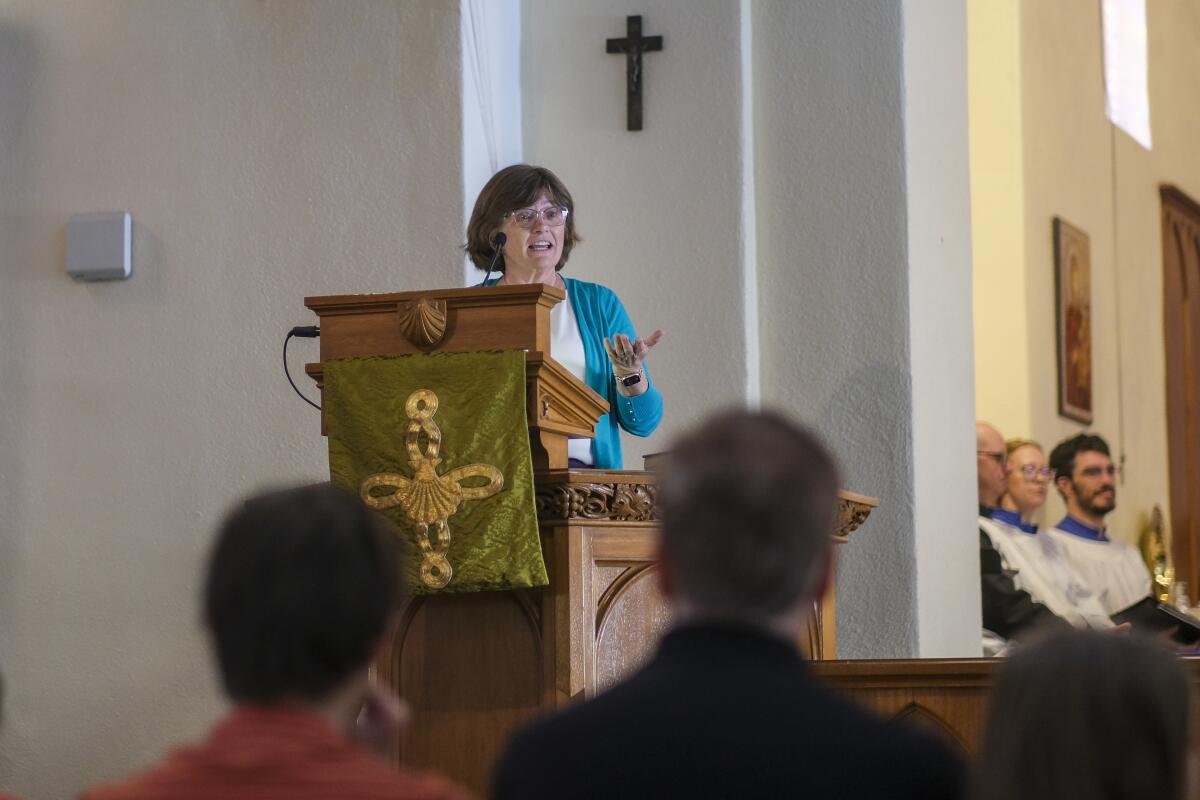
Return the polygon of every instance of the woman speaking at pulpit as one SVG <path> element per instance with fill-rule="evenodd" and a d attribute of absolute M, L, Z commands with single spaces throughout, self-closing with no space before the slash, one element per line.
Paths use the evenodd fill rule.
<path fill-rule="evenodd" d="M 521 164 L 503 168 L 488 181 L 478 196 L 467 230 L 466 252 L 478 269 L 488 273 L 483 285 L 503 285 L 543 283 L 565 290 L 567 298 L 551 311 L 551 357 L 607 400 L 611 410 L 597 422 L 594 439 L 570 439 L 567 446 L 571 467 L 623 468 L 619 429 L 641 437 L 651 435 L 662 419 L 663 401 L 646 368 L 646 356 L 663 334 L 658 330 L 644 338 L 638 336 L 621 301 L 613 291 L 601 285 L 561 276 L 561 272 L 579 238 L 576 233 L 573 199 L 563 183 L 547 168 Z"/>

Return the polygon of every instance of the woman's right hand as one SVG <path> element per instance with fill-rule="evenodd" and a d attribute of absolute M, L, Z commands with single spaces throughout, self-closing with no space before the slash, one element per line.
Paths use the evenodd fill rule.
<path fill-rule="evenodd" d="M 641 372 L 643 367 L 643 363 L 651 348 L 655 346 L 661 338 L 663 334 L 661 330 L 655 330 L 650 336 L 645 338 L 639 337 L 631 342 L 627 335 L 618 333 L 613 336 L 611 341 L 606 338 L 604 342 L 607 355 L 613 366 L 614 372 L 618 378 Z"/>

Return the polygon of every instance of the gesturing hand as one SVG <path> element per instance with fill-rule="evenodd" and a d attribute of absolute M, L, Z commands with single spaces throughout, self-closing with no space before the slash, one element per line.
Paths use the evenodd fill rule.
<path fill-rule="evenodd" d="M 663 334 L 661 330 L 656 330 L 649 336 L 644 338 L 640 337 L 631 342 L 627 335 L 618 333 L 613 336 L 611 341 L 606 338 L 604 343 L 607 354 L 613 366 L 614 372 L 618 378 L 640 372 L 644 361 L 650 349 L 657 344 Z"/>

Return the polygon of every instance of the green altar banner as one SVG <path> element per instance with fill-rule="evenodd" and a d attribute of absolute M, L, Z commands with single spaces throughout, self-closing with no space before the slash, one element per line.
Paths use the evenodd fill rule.
<path fill-rule="evenodd" d="M 392 522 L 405 550 L 409 589 L 417 593 L 482 591 L 546 585 L 548 580 L 542 555 L 534 499 L 533 473 L 526 416 L 525 353 L 520 351 L 348 358 L 324 362 L 324 407 L 332 481 L 353 491 Z"/>

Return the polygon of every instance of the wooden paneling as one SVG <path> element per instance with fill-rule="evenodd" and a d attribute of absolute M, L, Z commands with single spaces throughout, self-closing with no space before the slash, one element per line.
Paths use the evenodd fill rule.
<path fill-rule="evenodd" d="M 826 661 L 813 663 L 814 672 L 832 688 L 886 718 L 902 717 L 942 737 L 965 755 L 976 750 L 987 710 L 987 697 L 999 659 L 930 660 Z"/>
<path fill-rule="evenodd" d="M 1003 663 L 1003 659 L 929 659 L 925 660 L 838 661 L 815 662 L 812 666 L 815 674 L 835 691 L 887 718 L 901 717 L 940 735 L 966 755 L 978 752 L 987 717 L 991 710 L 988 703 L 996 672 Z M 1184 658 L 1182 662 L 1192 677 L 1193 697 L 1200 698 L 1200 658 Z M 1200 703 L 1192 702 L 1193 729 L 1200 731 Z"/>
<path fill-rule="evenodd" d="M 550 352 L 549 314 L 553 306 L 566 296 L 562 289 L 542 284 L 379 294 L 305 297 L 305 305 L 319 315 L 321 330 L 321 360 L 358 356 L 432 352 L 462 352 L 492 350 L 525 349 Z M 410 304 L 423 299 L 441 302 L 447 307 L 444 337 L 432 346 L 424 346 L 405 337 L 400 321 Z"/>
<path fill-rule="evenodd" d="M 543 708 L 543 670 L 540 613 L 535 593 L 526 590 L 419 597 L 407 603 L 387 658 L 379 666 L 379 678 L 392 684 L 411 706 L 412 721 L 398 744 L 397 757 L 403 764 L 445 773 L 481 791 L 485 787 L 500 746 L 513 726 Z"/>
<path fill-rule="evenodd" d="M 1166 186 L 1162 189 L 1164 309 L 1164 346 L 1165 350 L 1168 460 L 1170 476 L 1170 514 L 1173 558 L 1177 579 L 1189 581 L 1192 587 L 1200 585 L 1200 205 L 1174 187 Z"/>
<path fill-rule="evenodd" d="M 632 564 L 624 567 L 620 576 L 601 594 L 597 611 L 595 654 L 595 683 L 598 690 L 614 684 L 643 665 L 653 650 L 655 644 L 667 630 L 671 621 L 671 612 L 659 590 L 657 566 L 645 564 Z M 593 570 L 602 568 L 602 562 L 594 565 Z"/>

